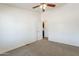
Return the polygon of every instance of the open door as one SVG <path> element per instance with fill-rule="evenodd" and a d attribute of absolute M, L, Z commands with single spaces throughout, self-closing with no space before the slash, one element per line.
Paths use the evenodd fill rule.
<path fill-rule="evenodd" d="M 42 33 L 42 37 L 43 39 L 47 39 L 48 41 L 48 37 L 47 34 L 48 36 L 47 30 L 47 26 L 46 22 L 43 21 L 42 24 L 42 29 L 43 27 Z"/>
<path fill-rule="evenodd" d="M 45 25 L 43 21 L 42 26 L 43 30 L 42 31 L 42 37 L 44 40 L 45 36 L 45 32 L 44 27 Z"/>

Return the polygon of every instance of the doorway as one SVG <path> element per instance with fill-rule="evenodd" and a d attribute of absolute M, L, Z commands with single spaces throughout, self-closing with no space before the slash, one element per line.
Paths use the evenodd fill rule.
<path fill-rule="evenodd" d="M 46 22 L 43 21 L 42 24 L 42 29 L 43 27 L 42 34 L 42 38 L 48 40 L 47 33 L 46 29 L 47 31 Z"/>
<path fill-rule="evenodd" d="M 43 21 L 42 26 L 43 30 L 42 31 L 42 37 L 44 40 L 45 36 L 45 30 L 44 29 L 45 25 Z"/>

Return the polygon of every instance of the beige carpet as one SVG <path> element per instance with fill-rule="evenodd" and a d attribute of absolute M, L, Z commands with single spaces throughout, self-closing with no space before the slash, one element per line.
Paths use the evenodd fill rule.
<path fill-rule="evenodd" d="M 1 55 L 2 56 L 79 56 L 79 47 L 76 47 L 68 45 L 58 43 L 54 42 L 52 42 L 48 41 L 44 39 L 39 41 L 38 41 L 28 45 L 18 48 L 14 50 L 13 50 Z"/>

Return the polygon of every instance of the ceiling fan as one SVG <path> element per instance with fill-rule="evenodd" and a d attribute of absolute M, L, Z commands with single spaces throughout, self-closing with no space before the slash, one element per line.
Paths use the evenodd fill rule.
<path fill-rule="evenodd" d="M 34 9 L 40 7 L 41 8 L 44 13 L 46 9 L 48 7 L 55 7 L 57 5 L 50 3 L 40 3 L 40 4 L 33 7 L 32 8 Z"/>

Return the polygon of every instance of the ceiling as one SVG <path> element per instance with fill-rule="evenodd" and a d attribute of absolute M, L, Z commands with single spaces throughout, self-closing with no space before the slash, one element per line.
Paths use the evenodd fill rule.
<path fill-rule="evenodd" d="M 41 3 L 3 3 L 4 5 L 8 5 L 9 6 L 21 8 L 26 9 L 37 12 L 41 12 L 41 9 L 40 8 L 32 9 L 32 7 L 40 4 Z M 66 4 L 64 3 L 55 3 L 56 5 L 56 7 L 52 8 L 47 8 L 47 10 L 52 10 L 60 7 Z"/>

